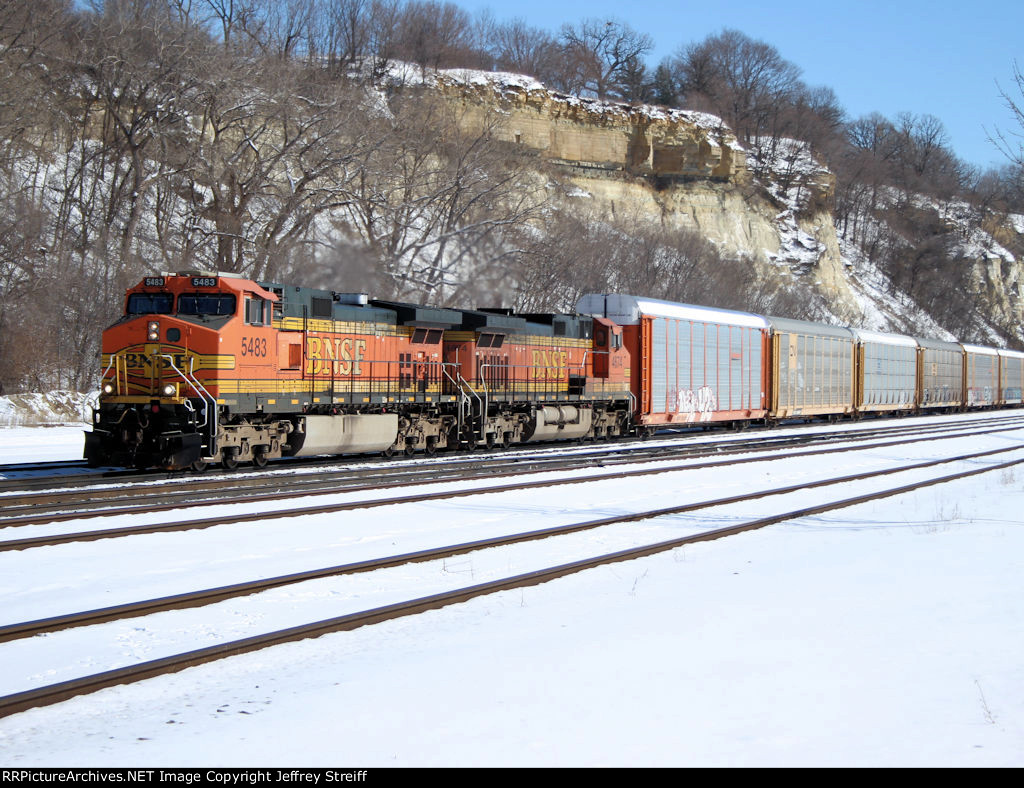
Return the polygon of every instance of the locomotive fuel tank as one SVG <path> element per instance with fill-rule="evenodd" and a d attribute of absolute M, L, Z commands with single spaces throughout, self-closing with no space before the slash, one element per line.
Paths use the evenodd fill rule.
<path fill-rule="evenodd" d="M 569 405 L 560 406 L 546 406 L 538 408 L 529 427 L 533 429 L 524 440 L 532 441 L 569 440 L 578 439 L 588 435 L 591 429 L 592 419 L 592 413 L 590 409 Z"/>
<path fill-rule="evenodd" d="M 288 455 L 298 457 L 320 455 L 361 453 L 383 451 L 394 443 L 397 435 L 399 418 L 396 413 L 382 414 L 342 415 L 309 415 L 298 418 L 295 431 L 290 435 Z"/>

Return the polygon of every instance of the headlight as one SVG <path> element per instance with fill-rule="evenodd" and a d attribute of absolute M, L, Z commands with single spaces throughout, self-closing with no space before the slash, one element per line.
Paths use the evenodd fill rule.
<path fill-rule="evenodd" d="M 114 391 L 114 385 L 109 382 L 103 384 L 102 388 L 103 394 L 112 394 Z"/>
<path fill-rule="evenodd" d="M 159 321 L 151 321 L 148 323 L 147 334 L 147 338 L 151 341 L 155 341 L 159 339 Z"/>
<path fill-rule="evenodd" d="M 173 396 L 176 392 L 176 386 L 173 384 L 168 384 L 163 387 L 162 392 L 164 396 L 168 397 Z"/>

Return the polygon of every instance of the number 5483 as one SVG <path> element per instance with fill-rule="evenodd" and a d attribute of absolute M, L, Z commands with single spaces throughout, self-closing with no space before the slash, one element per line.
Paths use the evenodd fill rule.
<path fill-rule="evenodd" d="M 263 357 L 267 357 L 267 342 L 266 338 L 258 337 L 243 337 L 241 344 L 241 356 Z"/>

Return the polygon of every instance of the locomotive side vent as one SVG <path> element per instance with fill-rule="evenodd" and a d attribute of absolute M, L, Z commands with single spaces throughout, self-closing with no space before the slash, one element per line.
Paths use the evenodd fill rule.
<path fill-rule="evenodd" d="M 313 318 L 331 318 L 332 314 L 332 304 L 329 298 L 311 297 L 311 314 Z"/>

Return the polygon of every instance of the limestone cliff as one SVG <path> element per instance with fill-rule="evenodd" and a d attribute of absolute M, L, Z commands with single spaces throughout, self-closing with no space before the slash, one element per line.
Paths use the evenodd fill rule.
<path fill-rule="evenodd" d="M 904 330 L 911 324 L 944 334 L 926 314 L 908 314 L 906 301 L 887 292 L 884 279 L 855 249 L 843 250 L 836 233 L 833 212 L 835 178 L 801 142 L 776 140 L 770 150 L 747 151 L 719 118 L 701 113 L 596 101 L 555 93 L 532 79 L 516 75 L 455 70 L 438 74 L 436 84 L 441 94 L 458 109 L 463 123 L 481 128 L 485 123 L 498 138 L 533 150 L 609 211 L 634 210 L 666 225 L 694 230 L 726 251 L 748 261 L 765 280 L 781 287 L 811 288 L 821 296 L 835 320 L 876 329 Z M 1021 324 L 1024 307 L 1020 285 L 1024 278 L 1019 255 L 1024 246 L 1024 221 L 1013 217 L 991 228 L 965 250 L 975 264 L 975 279 L 991 310 L 990 321 L 1003 326 Z"/>
<path fill-rule="evenodd" d="M 721 119 L 702 113 L 595 101 L 554 93 L 535 81 L 516 75 L 453 71 L 438 75 L 438 88 L 448 100 L 458 105 L 464 124 L 488 125 L 497 138 L 530 148 L 563 170 L 583 191 L 612 210 L 633 209 L 669 226 L 695 230 L 727 252 L 747 259 L 764 276 L 776 279 L 799 275 L 824 296 L 844 318 L 860 318 L 861 312 L 842 262 L 831 213 L 835 184 L 833 176 L 802 150 L 786 190 L 765 188 L 752 172 L 747 153 Z"/>

